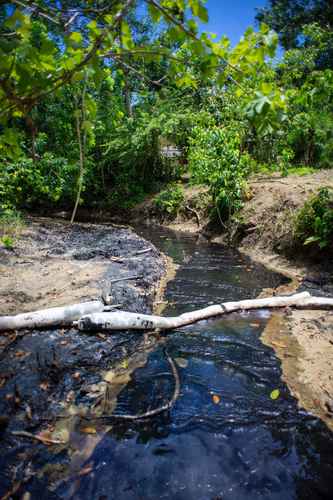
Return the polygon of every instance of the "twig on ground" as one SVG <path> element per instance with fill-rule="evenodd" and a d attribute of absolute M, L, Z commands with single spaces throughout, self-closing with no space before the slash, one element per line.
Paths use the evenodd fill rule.
<path fill-rule="evenodd" d="M 31 439 L 36 440 L 44 444 L 66 444 L 66 441 L 58 440 L 40 436 L 38 434 L 36 435 L 26 431 L 12 431 L 11 434 L 18 437 L 23 437 Z"/>
<path fill-rule="evenodd" d="M 133 280 L 143 278 L 143 276 L 135 275 L 131 276 L 124 277 L 118 278 L 112 279 L 111 278 L 110 283 L 114 283 L 127 280 Z"/>

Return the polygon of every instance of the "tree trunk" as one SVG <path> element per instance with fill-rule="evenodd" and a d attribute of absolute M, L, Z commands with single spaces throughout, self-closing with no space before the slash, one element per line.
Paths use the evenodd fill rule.
<path fill-rule="evenodd" d="M 36 143 L 37 129 L 32 118 L 30 118 L 32 117 L 27 115 L 25 118 L 25 122 L 28 129 L 30 133 L 31 139 L 31 156 L 33 161 L 35 162 L 36 158 Z"/>

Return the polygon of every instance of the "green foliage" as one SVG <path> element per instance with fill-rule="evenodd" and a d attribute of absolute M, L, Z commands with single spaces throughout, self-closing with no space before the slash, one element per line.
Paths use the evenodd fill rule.
<path fill-rule="evenodd" d="M 248 156 L 241 153 L 241 139 L 238 132 L 233 128 L 225 128 L 215 126 L 208 128 L 196 127 L 193 131 L 188 154 L 190 168 L 194 182 L 208 185 L 211 193 L 212 200 L 222 220 L 226 220 L 242 207 L 244 192 L 246 185 L 245 181 L 248 171 Z"/>
<path fill-rule="evenodd" d="M 315 24 L 313 13 L 301 0 L 296 2 L 301 18 L 295 17 L 296 10 L 289 0 L 271 2 L 258 29 L 248 28 L 239 42 L 234 47 L 226 37 L 217 40 L 213 35 L 198 29 L 198 22 L 207 20 L 208 13 L 202 0 L 160 0 L 158 9 L 151 0 L 142 0 L 148 7 L 148 17 L 142 21 L 137 14 L 137 1 L 124 10 L 128 2 L 102 2 L 101 9 L 83 9 L 80 1 L 65 2 L 59 12 L 45 0 L 38 0 L 39 9 L 26 9 L 17 3 L 0 8 L 0 162 L 0 195 L 2 202 L 11 206 L 34 208 L 57 205 L 69 208 L 77 197 L 77 203 L 93 207 L 128 208 L 169 182 L 175 182 L 189 165 L 195 181 L 209 185 L 212 200 L 222 221 L 230 218 L 242 205 L 246 177 L 250 171 L 280 171 L 284 175 L 303 168 L 330 168 L 333 163 L 333 73 L 325 58 L 333 46 L 332 35 L 319 16 Z M 274 61 L 279 36 L 294 41 L 280 63 Z M 176 145 L 182 153 L 181 158 L 169 160 L 160 153 L 164 144 Z M 71 19 L 76 7 L 78 16 Z M 317 7 L 320 0 L 310 3 Z"/>
<path fill-rule="evenodd" d="M 318 193 L 305 203 L 304 207 L 297 214 L 295 226 L 295 233 L 296 239 L 305 245 L 314 244 L 318 246 L 321 249 L 333 246 L 333 191 L 328 188 L 321 188 Z"/>
<path fill-rule="evenodd" d="M 184 194 L 183 189 L 181 185 L 176 183 L 172 183 L 167 186 L 165 190 L 161 191 L 154 199 L 154 203 L 158 211 L 159 215 L 172 219 L 176 217 L 179 211 L 182 207 L 184 203 Z"/>
<path fill-rule="evenodd" d="M 71 165 L 63 158 L 56 158 L 50 153 L 46 153 L 41 159 L 36 162 L 28 158 L 23 158 L 16 162 L 4 162 L 0 171 L 0 197 L 2 203 L 13 207 L 30 208 L 46 204 L 50 205 L 58 202 L 63 203 L 70 202 L 73 197 L 73 192 L 75 188 L 73 172 L 77 171 L 77 165 Z"/>

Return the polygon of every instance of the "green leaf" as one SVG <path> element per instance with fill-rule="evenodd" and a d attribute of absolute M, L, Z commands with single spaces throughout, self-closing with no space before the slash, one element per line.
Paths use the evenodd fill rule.
<path fill-rule="evenodd" d="M 155 23 L 159 22 L 161 18 L 161 14 L 159 10 L 155 8 L 152 4 L 148 4 L 148 10 L 149 14 L 151 17 L 154 23 Z"/>
<path fill-rule="evenodd" d="M 320 241 L 320 237 L 318 236 L 310 236 L 312 237 L 308 237 L 304 242 L 304 245 L 308 245 L 312 243 L 318 243 L 316 242 Z"/>
<path fill-rule="evenodd" d="M 273 400 L 277 400 L 280 396 L 280 392 L 279 389 L 277 389 L 273 390 L 270 394 L 270 398 Z"/>
<path fill-rule="evenodd" d="M 80 44 L 82 41 L 82 34 L 78 32 L 72 32 L 69 37 L 70 40 L 76 44 Z"/>

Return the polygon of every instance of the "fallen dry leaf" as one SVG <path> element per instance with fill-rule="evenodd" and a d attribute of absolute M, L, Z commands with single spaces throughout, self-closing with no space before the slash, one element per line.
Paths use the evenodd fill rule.
<path fill-rule="evenodd" d="M 109 382 L 109 383 L 113 381 L 116 376 L 115 372 L 111 370 L 109 371 L 105 374 L 103 378 L 105 380 L 103 381 Z"/>
<path fill-rule="evenodd" d="M 184 358 L 178 357 L 176 358 L 175 359 L 175 360 L 178 366 L 182 368 L 186 368 L 188 365 L 188 360 Z"/>
<path fill-rule="evenodd" d="M 30 355 L 30 353 L 22 350 L 20 350 L 15 352 L 15 357 L 20 358 L 26 357 L 26 356 Z"/>
<path fill-rule="evenodd" d="M 85 428 L 81 428 L 81 432 L 87 434 L 96 434 L 97 432 L 95 428 L 93 427 L 83 427 Z"/>
<path fill-rule="evenodd" d="M 271 344 L 274 346 L 281 348 L 287 348 L 287 344 L 286 346 L 285 344 L 273 341 L 271 341 Z"/>
<path fill-rule="evenodd" d="M 215 394 L 213 396 L 212 394 L 212 399 L 214 403 L 215 404 L 219 404 L 221 400 L 220 396 L 219 396 Z"/>

